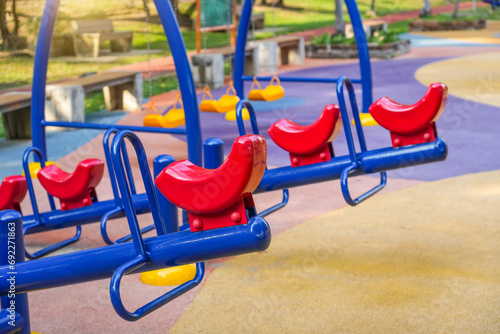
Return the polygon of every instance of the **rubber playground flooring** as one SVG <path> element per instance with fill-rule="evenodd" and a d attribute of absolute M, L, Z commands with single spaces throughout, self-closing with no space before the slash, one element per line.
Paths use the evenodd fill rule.
<path fill-rule="evenodd" d="M 443 162 L 389 172 L 388 189 L 356 207 L 347 207 L 342 198 L 339 181 L 333 181 L 291 189 L 289 206 L 267 218 L 272 228 L 273 240 L 268 251 L 207 263 L 207 277 L 199 287 L 137 322 L 129 323 L 116 316 L 109 299 L 109 279 L 29 293 L 32 330 L 42 333 L 221 333 L 302 333 L 306 332 L 351 333 L 495 333 L 500 327 L 499 240 L 500 165 L 497 128 L 500 116 L 496 107 L 476 101 L 474 107 L 447 82 L 450 87 L 448 106 L 437 125 L 439 133 L 449 144 L 449 158 Z M 427 87 L 414 77 L 421 69 L 463 54 L 478 54 L 476 48 L 451 47 L 443 50 L 434 47 L 416 48 L 410 55 L 398 60 L 373 61 L 374 97 L 388 96 L 401 103 L 414 103 L 424 95 Z M 322 84 L 286 84 L 285 88 L 288 97 L 273 106 L 256 105 L 261 133 L 276 119 L 287 117 L 303 124 L 312 123 L 326 103 L 336 103 L 335 86 Z M 149 162 L 158 154 L 171 154 L 180 159 L 187 157 L 184 138 L 165 135 L 138 134 L 146 147 Z M 169 288 L 148 286 L 141 283 L 137 274 L 123 279 L 122 294 L 127 308 L 134 309 L 162 294 Z M 214 136 L 224 138 L 226 155 L 237 133 L 236 124 L 223 121 L 224 115 L 201 113 L 203 138 Z M 358 65 L 351 62 L 340 65 L 309 61 L 306 69 L 282 75 L 327 76 L 359 76 Z M 80 160 L 92 157 L 103 159 L 101 134 L 57 160 L 67 170 L 72 170 Z M 74 229 L 62 230 L 29 236 L 25 239 L 30 250 L 72 236 Z M 72 250 L 103 246 L 97 223 L 83 226 L 82 240 L 72 246 Z M 365 128 L 369 149 L 389 146 L 389 132 L 379 127 Z M 376 185 L 377 178 L 365 176 L 350 179 L 350 186 L 356 195 Z M 288 164 L 288 156 L 268 142 L 270 167 Z M 279 201 L 280 192 L 256 195 L 257 208 L 261 210 Z M 112 220 L 109 233 L 113 239 L 124 234 L 128 228 L 125 219 Z M 111 198 L 109 178 L 106 174 L 97 189 L 100 200 Z M 125 115 L 118 124 L 141 124 L 145 112 Z M 342 132 L 334 144 L 337 155 L 346 154 Z M 152 222 L 150 214 L 139 216 L 142 227 Z M 136 159 L 132 156 L 132 165 L 141 191 Z M 164 100 L 165 105 L 174 101 L 175 93 L 169 93 Z M 48 209 L 44 199 L 40 199 L 41 209 Z M 22 207 L 29 213 L 29 200 Z M 434 71 L 439 81 L 439 65 Z"/>

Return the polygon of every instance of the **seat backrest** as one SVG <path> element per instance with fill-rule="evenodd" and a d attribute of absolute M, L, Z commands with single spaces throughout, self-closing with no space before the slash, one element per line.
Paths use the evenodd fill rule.
<path fill-rule="evenodd" d="M 74 20 L 71 22 L 72 28 L 74 33 L 85 33 L 106 32 L 112 32 L 113 28 L 112 21 L 108 19 L 92 19 L 90 20 Z"/>

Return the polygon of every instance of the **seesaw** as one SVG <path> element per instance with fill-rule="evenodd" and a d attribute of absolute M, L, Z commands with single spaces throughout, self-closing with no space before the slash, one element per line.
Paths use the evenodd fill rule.
<path fill-rule="evenodd" d="M 443 139 L 438 137 L 435 122 L 443 112 L 447 101 L 447 87 L 443 84 L 432 84 L 423 98 L 414 105 L 401 105 L 387 98 L 380 99 L 370 107 L 370 111 L 377 122 L 390 131 L 392 140 L 392 147 L 368 150 L 360 120 L 354 89 L 350 80 L 343 76 L 337 80 L 337 91 L 339 106 L 332 105 L 326 106 L 316 122 L 308 126 L 301 126 L 289 120 L 278 121 L 268 131 L 270 136 L 278 146 L 288 151 L 290 155 L 291 166 L 267 169 L 255 193 L 284 189 L 331 180 L 340 179 L 343 196 L 348 204 L 354 206 L 378 192 L 385 186 L 387 180 L 386 171 L 446 160 L 447 154 L 447 147 Z M 362 175 L 380 172 L 380 184 L 355 199 L 351 197 L 348 184 L 348 177 Z M 251 117 L 251 125 L 254 135 L 259 133 L 255 112 L 250 102 L 243 99 L 237 106 L 237 122 L 240 135 L 246 133 L 243 119 L 239 116 L 242 108 L 248 109 Z M 335 157 L 332 143 L 333 139 L 338 135 L 341 126 L 343 126 L 350 155 Z M 359 140 L 360 152 L 356 151 L 353 135 L 350 127 L 344 94 L 344 85 L 347 89 Z M 267 214 L 287 204 L 288 192 L 282 202 L 269 210 L 263 211 L 261 215 Z"/>
<path fill-rule="evenodd" d="M 261 136 L 252 135 L 240 137 L 235 140 L 232 151 L 224 164 L 216 170 L 207 170 L 196 166 L 185 160 L 170 164 L 156 179 L 156 184 L 167 199 L 180 204 L 190 215 L 191 230 L 167 234 L 167 229 L 163 219 L 144 149 L 138 137 L 130 131 L 122 131 L 115 136 L 112 146 L 113 162 L 116 168 L 118 183 L 132 236 L 132 241 L 93 249 L 24 262 L 23 224 L 21 214 L 12 210 L 0 211 L 0 231 L 4 237 L 0 241 L 1 264 L 0 271 L 0 295 L 2 299 L 2 309 L 0 313 L 0 333 L 20 330 L 20 333 L 30 333 L 29 314 L 27 292 L 86 282 L 110 277 L 110 297 L 115 311 L 125 320 L 136 321 L 193 288 L 202 280 L 204 273 L 203 261 L 265 250 L 269 246 L 271 238 L 270 229 L 266 221 L 257 215 L 251 196 L 264 172 L 267 152 L 265 140 Z M 197 272 L 194 279 L 179 286 L 132 312 L 128 311 L 123 304 L 120 294 L 120 282 L 124 275 L 183 265 L 197 262 Z M 138 223 L 133 198 L 122 162 L 122 144 L 125 139 L 129 140 L 136 151 L 157 235 L 143 240 Z M 207 194 L 207 185 L 218 184 L 220 192 L 225 194 L 224 199 L 217 199 L 203 207 L 196 205 L 192 195 Z M 166 181 L 182 187 L 182 193 L 172 192 Z M 236 207 L 243 209 L 241 219 L 234 219 Z M 12 243 L 16 248 L 15 256 L 7 256 Z M 222 184 L 217 180 L 227 179 L 231 182 Z M 202 220 L 204 226 L 200 228 L 196 220 Z"/>
<path fill-rule="evenodd" d="M 23 156 L 23 167 L 26 172 L 29 167 L 29 158 L 32 153 L 40 160 L 41 168 L 38 177 L 41 184 L 47 192 L 51 210 L 46 212 L 40 213 L 37 202 L 37 198 L 30 173 L 24 173 L 29 177 L 13 176 L 5 179 L 1 186 L 6 190 L 1 192 L 0 200 L 5 202 L 1 209 L 16 209 L 20 212 L 19 204 L 27 191 L 30 196 L 33 214 L 23 217 L 25 235 L 29 234 L 69 227 L 76 227 L 76 232 L 73 237 L 40 250 L 32 254 L 27 252 L 26 256 L 31 259 L 44 256 L 77 241 L 81 234 L 81 225 L 101 221 L 101 234 L 105 242 L 109 244 L 123 242 L 131 239 L 130 234 L 115 241 L 111 240 L 107 232 L 108 220 L 125 216 L 124 208 L 118 187 L 109 146 L 111 136 L 119 130 L 109 128 L 103 136 L 103 146 L 110 178 L 113 195 L 113 200 L 99 201 L 95 188 L 104 174 L 104 162 L 97 159 L 87 159 L 80 162 L 72 173 L 67 173 L 55 165 L 45 166 L 45 157 L 39 149 L 31 147 L 26 150 Z M 137 214 L 149 212 L 150 210 L 146 194 L 137 194 L 126 148 L 123 145 L 124 166 L 131 190 Z M 168 219 L 167 224 L 169 233 L 177 231 L 177 209 L 170 202 L 165 201 L 162 206 L 163 215 Z M 173 158 L 154 159 L 153 165 L 157 173 L 173 161 Z M 61 206 L 60 210 L 56 209 L 54 197 L 59 199 Z M 149 226 L 142 229 L 143 234 L 154 227 Z"/>

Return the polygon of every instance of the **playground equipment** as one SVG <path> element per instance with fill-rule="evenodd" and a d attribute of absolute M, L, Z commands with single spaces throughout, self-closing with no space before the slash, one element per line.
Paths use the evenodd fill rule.
<path fill-rule="evenodd" d="M 20 204 L 26 195 L 27 191 L 27 186 L 25 177 L 17 175 L 15 175 L 4 178 L 0 184 L 0 211 L 10 209 L 15 210 L 21 213 Z"/>
<path fill-rule="evenodd" d="M 496 7 L 500 7 L 500 1 L 496 0 L 483 0 L 483 2 L 484 2 L 491 5 L 493 11 Z"/>
<path fill-rule="evenodd" d="M 340 108 L 335 105 L 327 105 L 320 116 L 314 123 L 309 126 L 301 126 L 287 119 L 280 120 L 271 126 L 268 131 L 269 135 L 277 145 L 289 153 L 292 167 L 296 167 L 326 161 L 330 161 L 334 154 L 332 142 L 338 135 L 342 126 L 342 121 L 340 117 Z"/>
<path fill-rule="evenodd" d="M 432 84 L 422 100 L 411 106 L 397 104 L 383 97 L 374 104 L 376 118 L 400 139 L 399 144 L 391 147 L 368 151 L 359 115 L 353 84 L 344 75 L 337 80 L 337 94 L 340 107 L 327 106 L 318 120 L 310 127 L 301 127 L 287 120 L 276 123 L 269 131 L 271 138 L 278 138 L 277 144 L 290 151 L 292 166 L 266 170 L 256 193 L 281 189 L 330 180 L 340 179 L 343 196 L 348 204 L 354 206 L 378 192 L 385 186 L 387 178 L 386 171 L 445 160 L 447 156 L 447 147 L 444 141 L 438 137 L 435 122 L 443 111 L 447 100 L 447 88 L 442 84 Z M 348 177 L 380 172 L 380 184 L 353 200 L 349 191 Z M 330 140 L 338 131 L 339 121 L 334 121 L 339 107 L 349 151 L 349 156 L 335 157 L 330 149 Z M 244 121 L 239 117 L 242 107 L 248 108 L 250 114 L 253 134 L 259 134 L 257 121 L 254 110 L 249 101 L 241 100 L 237 107 L 237 122 L 240 135 L 245 134 Z M 357 133 L 360 152 L 357 152 L 352 134 L 344 96 L 344 86 L 347 89 Z M 427 110 L 423 116 L 414 116 L 421 110 Z M 413 120 L 417 120 L 416 125 L 407 125 Z M 433 131 L 433 135 L 427 136 L 429 129 Z M 289 141 L 295 144 L 299 147 L 286 143 Z"/>
<path fill-rule="evenodd" d="M 86 282 L 110 277 L 110 296 L 115 311 L 125 320 L 136 321 L 190 290 L 201 282 L 204 274 L 204 265 L 203 261 L 265 250 L 269 246 L 271 237 L 269 225 L 264 219 L 256 215 L 254 208 L 250 208 L 245 214 L 246 220 L 222 228 L 218 227 L 193 233 L 187 230 L 181 232 L 167 233 L 167 228 L 162 215 L 164 209 L 160 205 L 149 169 L 147 157 L 141 142 L 136 135 L 129 131 L 122 131 L 115 136 L 112 145 L 112 157 L 133 241 L 109 246 L 24 262 L 22 229 L 23 225 L 21 216 L 18 212 L 9 210 L 0 212 L 0 228 L 2 235 L 9 236 L 1 240 L 0 294 L 2 298 L 2 309 L 0 317 L 0 332 L 7 332 L 17 329 L 21 333 L 30 333 L 29 313 L 27 295 L 30 291 Z M 196 275 L 193 279 L 178 286 L 133 312 L 128 311 L 121 300 L 120 291 L 120 282 L 124 275 L 183 265 L 196 263 Z M 126 172 L 122 162 L 122 151 L 124 140 L 130 140 L 138 157 L 139 164 L 157 236 L 146 239 L 142 238 L 139 227 L 132 193 L 126 177 Z M 188 190 L 194 193 L 204 193 L 206 184 L 197 182 L 205 175 L 212 173 L 216 179 L 221 176 L 227 177 L 230 185 L 234 182 L 246 185 L 242 188 L 229 186 L 229 189 L 242 191 L 245 196 L 257 186 L 264 167 L 257 165 L 255 171 L 246 169 L 244 174 L 234 175 L 227 175 L 222 167 L 216 172 L 198 168 L 192 169 L 192 164 L 186 161 L 181 161 L 171 167 L 179 169 L 187 168 L 194 172 L 182 180 L 178 179 Z M 247 136 L 236 140 L 235 149 L 223 166 L 233 166 L 249 158 L 254 161 L 260 161 L 265 167 L 265 141 L 260 136 Z M 214 217 L 226 211 L 233 203 L 218 202 L 220 212 L 213 212 Z M 10 242 L 15 242 L 17 250 L 14 257 L 8 257 Z M 167 185 L 161 183 L 169 179 L 162 177 L 156 180 L 158 188 L 166 189 Z M 15 291 L 12 290 L 11 279 L 15 280 Z M 170 173 L 168 167 L 162 174 L 176 175 Z M 224 191 L 225 187 L 221 186 L 220 190 Z M 231 201 L 238 198 L 230 197 Z M 233 195 L 238 192 L 230 191 Z"/>
<path fill-rule="evenodd" d="M 205 44 L 203 48 L 206 49 L 206 32 L 222 31 L 226 30 L 230 32 L 230 45 L 234 47 L 236 38 L 236 0 L 219 0 L 209 3 L 205 0 L 196 0 L 196 7 L 197 16 L 196 25 L 196 47 L 197 53 L 200 53 L 202 46 L 202 34 L 203 36 L 203 43 Z"/>
<path fill-rule="evenodd" d="M 41 167 L 45 167 L 47 152 L 45 128 L 49 126 L 96 129 L 106 130 L 110 129 L 121 130 L 126 129 L 139 132 L 182 134 L 187 135 L 188 159 L 195 164 L 202 166 L 202 150 L 200 125 L 194 84 L 184 44 L 171 3 L 157 0 L 154 1 L 168 40 L 176 68 L 182 100 L 186 117 L 186 129 L 118 125 L 112 124 L 57 122 L 50 122 L 45 120 L 45 89 L 50 48 L 60 0 L 47 0 L 45 6 L 41 21 L 35 57 L 32 93 L 31 123 L 33 148 L 26 152 L 23 158 L 23 166 L 26 177 L 31 174 L 28 165 L 28 156 L 32 151 L 41 164 Z M 109 243 L 113 243 L 107 236 L 105 225 L 109 218 L 123 217 L 125 213 L 116 184 L 112 184 L 114 196 L 113 200 L 95 202 L 91 205 L 64 211 L 56 210 L 53 198 L 49 195 L 51 211 L 39 213 L 31 178 L 27 177 L 28 190 L 34 211 L 33 215 L 23 217 L 24 229 L 26 234 L 66 227 L 79 226 L 83 224 L 100 221 L 104 240 Z M 132 195 L 136 213 L 149 212 L 149 205 L 145 194 L 135 194 L 135 187 Z M 40 257 L 78 239 L 81 228 L 77 227 L 77 232 L 74 238 L 64 243 L 51 246 L 28 257 Z M 177 220 L 171 219 L 174 223 L 168 228 L 177 231 Z M 108 158 L 108 168 L 112 167 Z M 177 217 L 177 211 L 171 215 Z"/>
<path fill-rule="evenodd" d="M 267 101 L 274 101 L 280 99 L 284 96 L 285 92 L 283 87 L 282 87 L 279 79 L 275 73 L 272 78 L 268 86 L 263 90 L 256 76 L 254 76 L 253 82 L 248 95 L 248 100 Z"/>
<path fill-rule="evenodd" d="M 447 86 L 441 83 L 434 83 L 430 85 L 424 97 L 418 102 L 412 105 L 403 105 L 393 101 L 386 97 L 381 98 L 374 103 L 370 108 L 370 113 L 380 125 L 390 131 L 392 144 L 394 148 L 403 146 L 419 144 L 421 143 L 435 141 L 437 137 L 437 131 L 435 122 L 442 114 L 446 105 L 448 93 Z"/>
<path fill-rule="evenodd" d="M 143 122 L 144 126 L 158 127 L 169 128 L 173 128 L 178 127 L 185 124 L 185 119 L 183 103 L 181 99 L 180 93 L 178 93 L 174 102 L 171 109 L 167 111 L 166 115 L 161 115 L 156 108 L 153 103 L 151 99 L 148 105 L 147 115 L 145 117 Z M 153 111 L 153 114 L 150 112 Z"/>
<path fill-rule="evenodd" d="M 40 24 L 40 28 L 35 55 L 32 94 L 32 104 L 31 121 L 33 146 L 38 148 L 43 155 L 47 156 L 45 128 L 50 126 L 108 130 L 110 128 L 121 130 L 126 129 L 137 132 L 167 133 L 174 134 L 186 134 L 188 144 L 188 158 L 197 165 L 202 165 L 202 148 L 200 126 L 195 89 L 184 43 L 171 3 L 158 0 L 154 0 L 161 21 L 164 28 L 174 61 L 186 117 L 186 129 L 176 128 L 148 127 L 109 124 L 64 122 L 58 121 L 52 122 L 45 120 L 45 89 L 49 56 L 51 43 L 60 0 L 47 0 Z"/>
<path fill-rule="evenodd" d="M 236 119 L 235 108 L 240 99 L 236 94 L 232 80 L 225 94 L 216 101 L 214 99 L 208 86 L 205 86 L 203 92 L 202 100 L 200 104 L 200 110 L 206 112 L 212 112 L 225 113 L 225 120 L 235 121 Z M 244 120 L 250 119 L 247 111 L 243 110 L 243 116 Z"/>
<path fill-rule="evenodd" d="M 361 84 L 362 88 L 362 112 L 359 117 L 365 122 L 370 123 L 371 118 L 368 109 L 373 101 L 371 67 L 368 47 L 366 37 L 362 25 L 361 17 L 355 0 L 344 0 L 352 23 L 359 56 L 361 78 L 350 80 L 355 84 Z M 234 86 L 240 99 L 244 99 L 244 81 L 255 81 L 254 77 L 244 75 L 245 57 L 245 48 L 252 10 L 253 0 L 245 0 L 243 5 L 237 37 L 234 68 Z M 333 76 L 323 78 L 314 78 L 300 77 L 282 76 L 278 79 L 282 82 L 302 82 L 331 83 L 336 84 L 338 79 Z M 272 77 L 256 77 L 256 80 L 272 80 Z"/>

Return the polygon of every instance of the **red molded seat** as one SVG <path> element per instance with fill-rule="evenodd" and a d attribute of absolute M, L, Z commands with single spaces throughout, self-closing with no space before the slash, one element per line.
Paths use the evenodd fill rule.
<path fill-rule="evenodd" d="M 406 105 L 400 104 L 386 97 L 381 98 L 368 108 L 370 113 L 379 124 L 391 132 L 392 145 L 395 147 L 410 145 L 434 141 L 437 136 L 437 131 L 435 125 L 436 120 L 440 117 L 443 112 L 447 102 L 448 90 L 447 86 L 441 83 L 432 83 L 423 98 L 413 105 Z"/>
<path fill-rule="evenodd" d="M 186 160 L 175 162 L 164 169 L 157 177 L 155 181 L 156 185 L 162 194 L 174 204 L 187 211 L 192 232 L 246 223 L 247 219 L 246 210 L 254 207 L 251 194 L 259 185 L 265 170 L 267 158 L 267 149 L 265 139 L 257 135 L 246 135 L 236 139 L 229 155 L 223 164 L 217 169 L 205 169 L 195 165 Z"/>
<path fill-rule="evenodd" d="M 87 159 L 80 162 L 73 173 L 67 173 L 55 165 L 47 166 L 40 170 L 38 174 L 38 179 L 47 192 L 53 196 L 59 198 L 61 203 L 61 210 L 63 211 L 90 205 L 97 200 L 95 188 L 99 183 L 102 178 L 104 171 L 104 162 L 98 159 Z"/>
<path fill-rule="evenodd" d="M 24 198 L 27 192 L 27 185 L 25 177 L 19 175 L 15 175 L 4 178 L 0 186 L 0 210 L 12 209 L 21 212 L 20 204 Z"/>
<path fill-rule="evenodd" d="M 329 161 L 333 155 L 333 149 L 331 143 L 338 135 L 342 126 L 342 120 L 340 116 L 340 110 L 339 106 L 334 104 L 325 106 L 322 113 L 314 123 L 308 126 L 299 125 L 287 119 L 280 120 L 271 126 L 268 131 L 269 135 L 278 146 L 290 153 L 292 167 L 295 167 L 320 162 Z"/>

